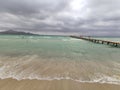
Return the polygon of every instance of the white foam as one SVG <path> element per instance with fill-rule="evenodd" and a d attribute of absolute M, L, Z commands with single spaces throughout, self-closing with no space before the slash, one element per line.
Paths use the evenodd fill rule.
<path fill-rule="evenodd" d="M 91 76 L 87 76 L 89 77 L 89 81 L 87 78 L 86 80 L 84 76 L 78 76 L 77 79 L 73 77 L 69 76 L 69 74 L 67 74 L 63 76 L 59 75 L 61 74 L 57 75 L 46 76 L 42 74 L 37 74 L 33 72 L 32 72 L 29 70 L 33 67 L 29 68 L 28 68 L 19 72 L 18 72 L 19 70 L 22 66 L 19 65 L 27 64 L 32 61 L 36 59 L 37 58 L 39 57 L 37 55 L 31 56 L 27 55 L 29 56 L 26 56 L 16 61 L 17 60 L 13 61 L 15 60 L 11 61 L 8 61 L 4 63 L 5 62 L 0 62 L 2 64 L 3 64 L 0 68 L 0 77 L 1 79 L 12 78 L 18 80 L 28 79 L 33 80 L 31 79 L 44 80 L 50 80 L 48 81 L 57 80 L 70 80 L 78 82 L 87 83 L 105 83 L 112 84 L 116 84 L 120 85 L 120 76 L 118 75 L 109 76 L 109 75 L 98 73 Z M 25 60 L 26 59 L 28 60 Z"/>
<path fill-rule="evenodd" d="M 65 41 L 71 41 L 69 42 L 74 41 L 72 42 L 76 41 L 74 42 L 78 41 L 82 41 L 82 40 L 74 38 L 66 38 L 68 39 L 65 38 L 60 40 Z"/>
<path fill-rule="evenodd" d="M 93 78 L 95 79 L 92 78 L 91 80 L 75 79 L 74 79 L 70 77 L 52 77 L 48 76 L 44 77 L 39 75 L 39 76 L 32 74 L 28 76 L 25 76 L 21 74 L 22 75 L 18 75 L 10 74 L 9 75 L 3 76 L 0 75 L 0 79 L 5 79 L 10 78 L 18 80 L 23 80 L 27 79 L 32 80 L 34 79 L 39 80 L 46 80 L 50 81 L 57 80 L 70 80 L 82 83 L 100 83 L 104 84 L 102 83 L 111 84 L 115 84 L 120 85 L 120 79 L 118 79 L 118 76 L 112 76 L 114 77 L 106 76 L 101 77 L 97 78 Z"/>
<path fill-rule="evenodd" d="M 48 36 L 45 36 L 41 38 L 49 39 L 53 37 Z"/>
<path fill-rule="evenodd" d="M 14 69 L 14 66 L 18 63 L 14 64 L 16 63 L 11 64 L 13 65 L 12 68 L 7 64 L 2 66 L 1 68 L 0 66 L 0 77 L 1 79 L 12 78 L 18 80 L 28 79 L 33 80 L 33 79 L 42 80 L 50 80 L 48 81 L 57 80 L 70 80 L 83 83 L 103 83 L 112 84 L 116 84 L 120 85 L 120 76 L 115 75 L 111 76 L 106 75 L 102 74 L 94 74 L 94 75 L 89 77 L 89 81 L 87 78 L 86 80 L 84 76 L 80 76 L 76 78 L 78 79 L 69 76 L 69 75 L 64 76 L 56 75 L 48 76 L 50 75 L 46 76 L 42 75 L 44 74 L 40 75 L 42 74 L 37 74 L 33 72 L 28 72 L 30 71 L 26 69 L 18 73 L 19 69 L 18 67 L 17 70 L 14 71 L 13 67 Z M 31 60 L 30 58 L 29 60 Z"/>

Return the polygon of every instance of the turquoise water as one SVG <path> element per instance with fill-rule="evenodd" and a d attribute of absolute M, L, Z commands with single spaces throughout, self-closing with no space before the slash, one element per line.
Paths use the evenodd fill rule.
<path fill-rule="evenodd" d="M 105 45 L 97 44 L 82 40 L 68 37 L 56 36 L 22 36 L 13 35 L 15 36 L 9 35 L 1 35 L 0 38 L 0 78 L 4 79 L 5 78 L 14 78 L 19 80 L 24 79 L 42 79 L 49 80 L 58 79 L 56 80 L 65 79 L 69 79 L 82 82 L 96 82 L 105 83 L 120 84 L 120 48 L 117 48 Z M 120 41 L 120 38 L 100 38 L 103 39 L 113 41 Z"/>

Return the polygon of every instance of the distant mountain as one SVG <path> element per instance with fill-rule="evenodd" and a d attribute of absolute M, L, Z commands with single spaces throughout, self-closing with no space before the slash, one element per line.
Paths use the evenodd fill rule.
<path fill-rule="evenodd" d="M 18 31 L 10 30 L 6 30 L 8 31 L 4 31 L 0 32 L 0 35 L 37 35 L 39 34 L 35 34 L 27 32 Z"/>

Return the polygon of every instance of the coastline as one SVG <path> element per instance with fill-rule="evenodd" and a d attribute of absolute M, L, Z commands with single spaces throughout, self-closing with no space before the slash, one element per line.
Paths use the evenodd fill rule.
<path fill-rule="evenodd" d="M 120 85 L 111 84 L 107 84 L 93 83 L 83 83 L 77 82 L 70 80 L 54 80 L 50 81 L 46 80 L 21 80 L 19 81 L 14 79 L 8 78 L 10 79 L 0 79 L 0 90 L 118 90 L 119 87 L 120 89 Z"/>

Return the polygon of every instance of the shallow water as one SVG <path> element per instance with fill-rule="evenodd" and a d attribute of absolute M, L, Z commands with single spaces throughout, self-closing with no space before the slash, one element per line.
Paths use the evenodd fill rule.
<path fill-rule="evenodd" d="M 0 38 L 0 78 L 2 79 L 9 78 L 13 78 L 19 80 L 24 79 L 28 79 L 49 80 L 57 80 L 66 79 L 73 80 L 79 82 L 89 82 L 91 83 L 96 82 L 103 83 L 120 84 L 120 49 L 105 45 L 97 44 L 96 44 L 78 39 L 70 38 L 71 37 L 50 36 L 21 36 L 13 35 L 15 36 L 7 35 L 1 35 Z M 120 38 L 102 38 L 100 39 L 111 40 L 120 41 Z"/>

